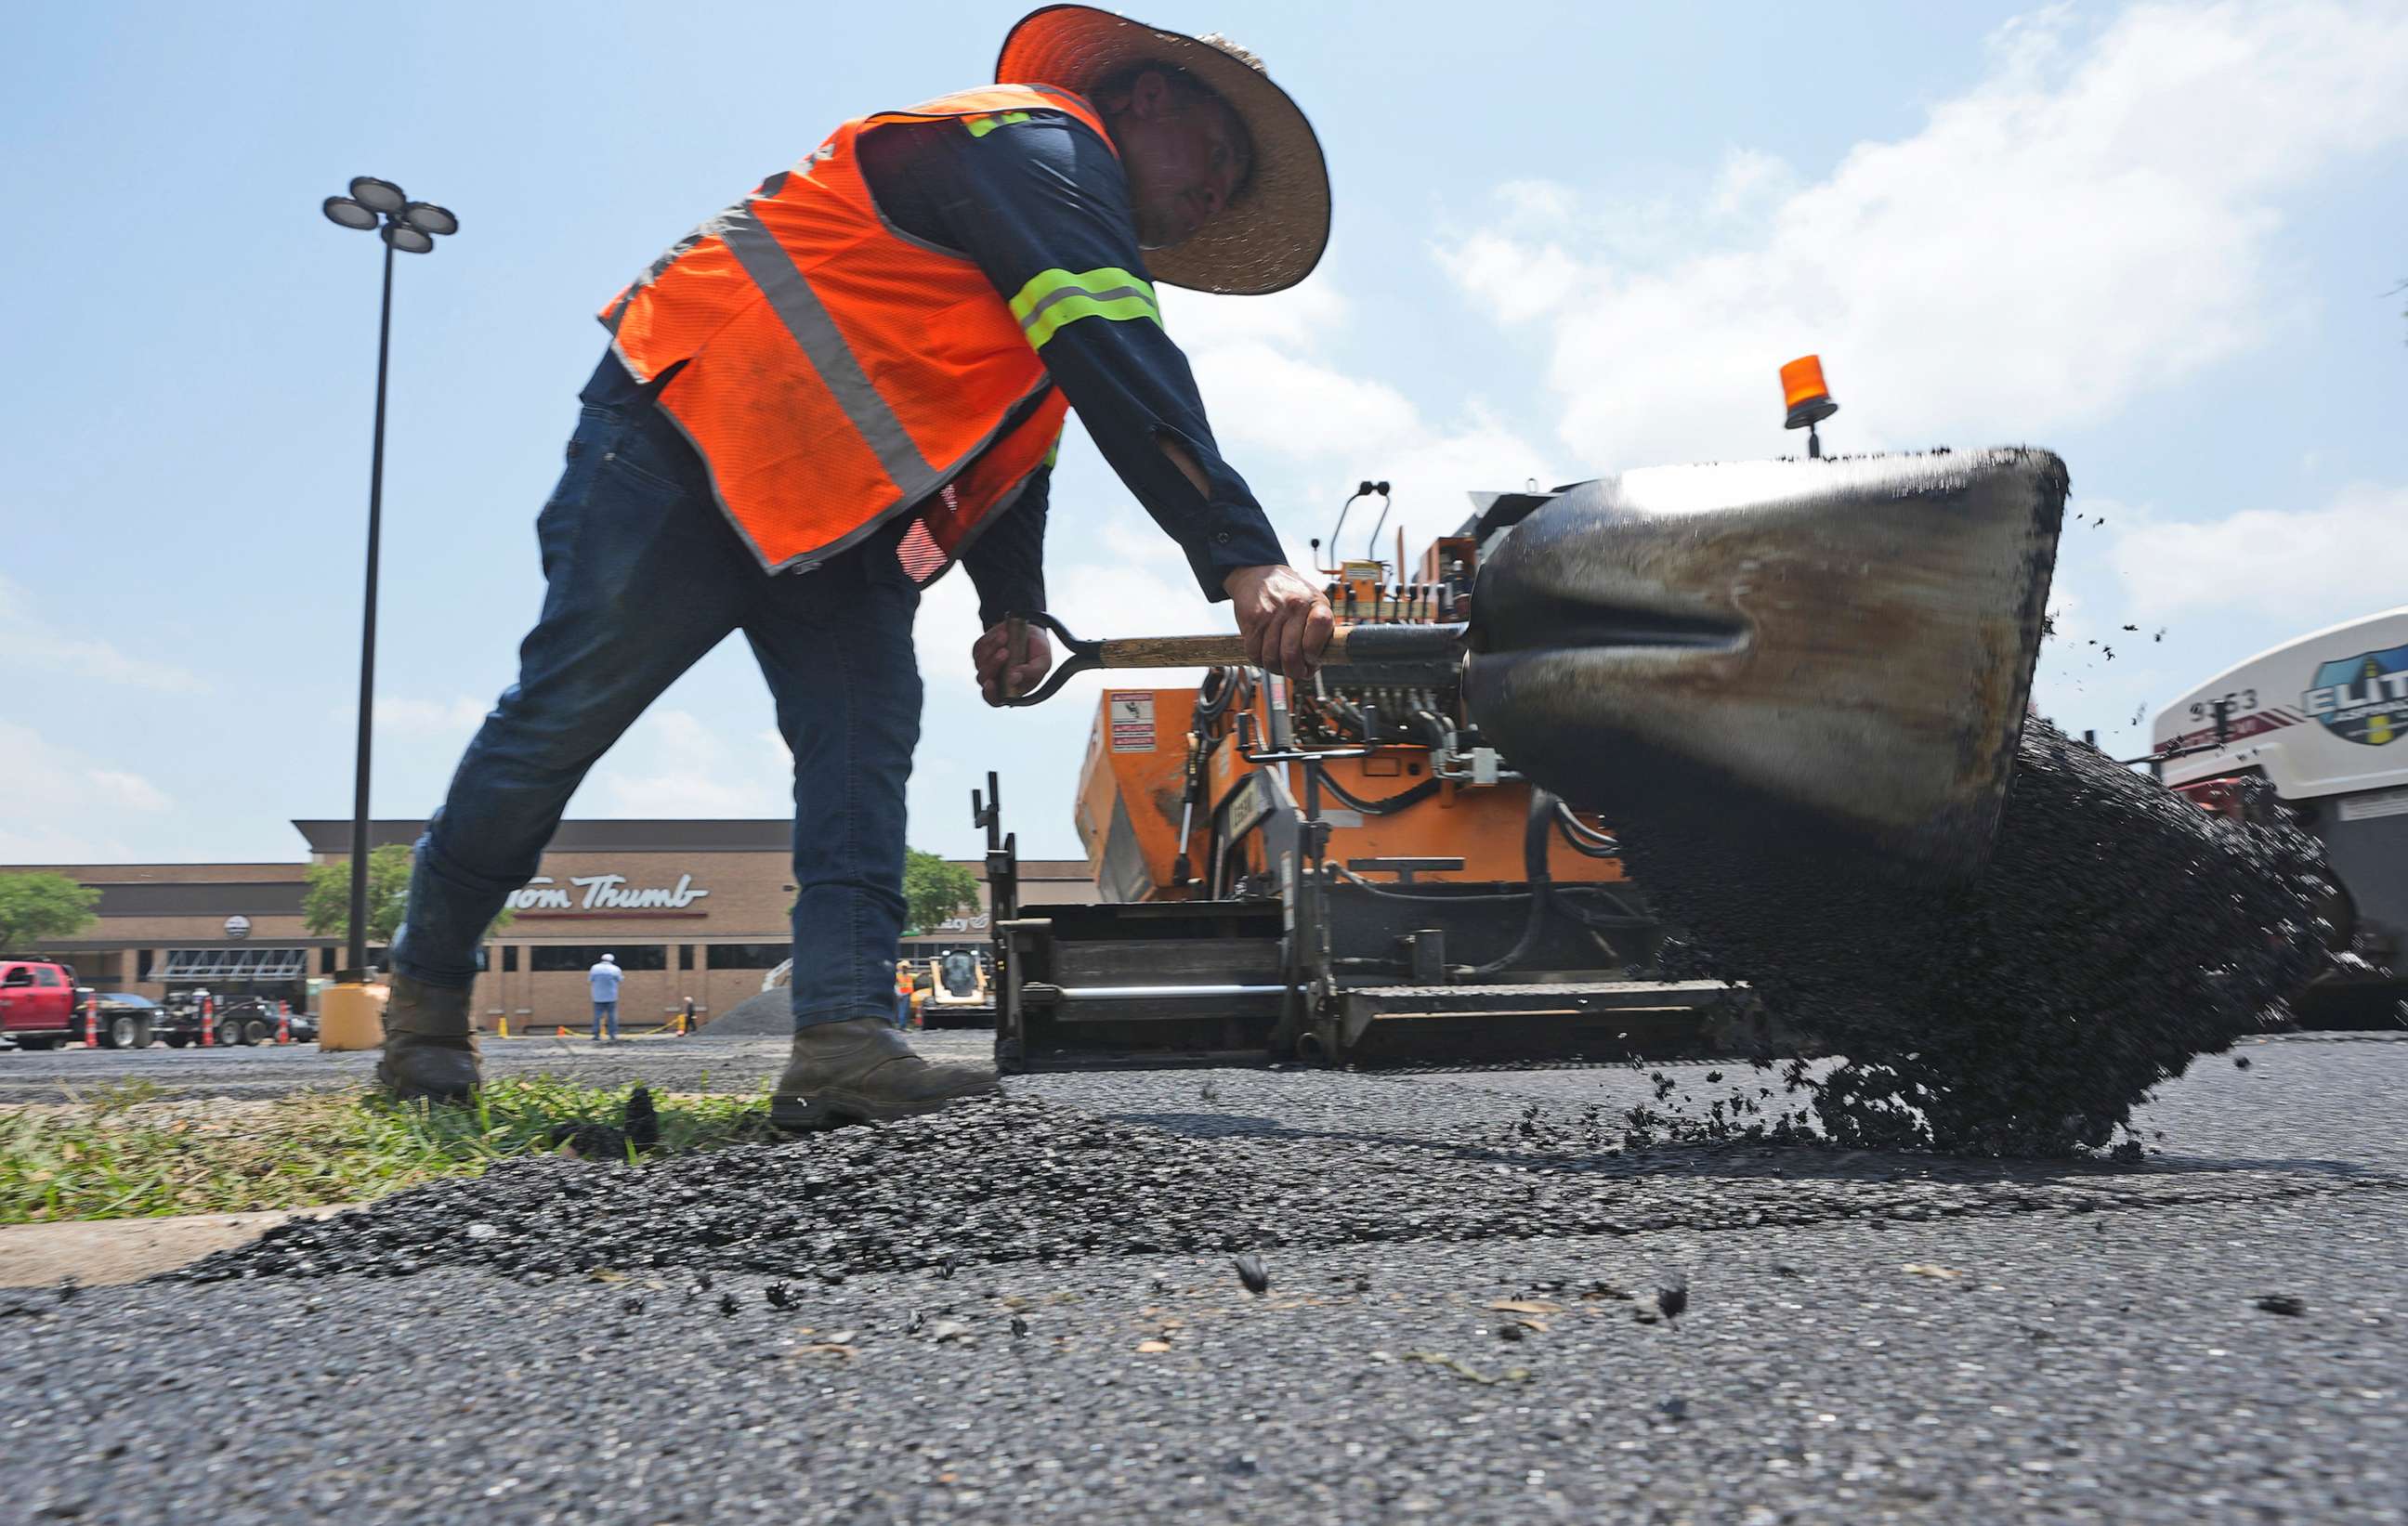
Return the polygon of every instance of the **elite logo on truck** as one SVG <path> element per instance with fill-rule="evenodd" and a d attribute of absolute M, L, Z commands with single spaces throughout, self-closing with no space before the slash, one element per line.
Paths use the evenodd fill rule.
<path fill-rule="evenodd" d="M 2370 746 L 2386 746 L 2408 731 L 2408 645 L 2363 653 L 2320 664 L 2301 700 L 2307 715 L 2344 740 Z"/>

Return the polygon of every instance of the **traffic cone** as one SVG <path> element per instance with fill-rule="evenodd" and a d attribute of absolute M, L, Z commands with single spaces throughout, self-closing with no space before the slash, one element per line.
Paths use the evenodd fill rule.
<path fill-rule="evenodd" d="M 85 1005 L 86 1031 L 84 1039 L 88 1048 L 97 1048 L 100 1045 L 98 1026 L 96 995 L 88 996 Z"/>
<path fill-rule="evenodd" d="M 201 1003 L 201 1027 L 200 1047 L 214 1047 L 214 1001 L 212 996 L 203 996 Z"/>
<path fill-rule="evenodd" d="M 292 1041 L 290 1024 L 290 1008 L 288 1001 L 279 1000 L 279 1022 L 276 1042 L 280 1045 L 289 1045 Z"/>

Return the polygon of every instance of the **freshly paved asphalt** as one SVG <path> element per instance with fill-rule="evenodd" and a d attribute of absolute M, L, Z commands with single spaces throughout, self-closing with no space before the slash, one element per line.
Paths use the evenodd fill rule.
<path fill-rule="evenodd" d="M 1607 1068 L 1364 1076 L 1307 1072 L 1049 1077 L 1010 1082 L 1011 1093 L 1258 1159 L 1269 1148 L 1357 1177 L 1375 1160 L 1398 1176 L 1525 1183 L 1538 1198 L 1614 1205 L 1623 1234 L 1554 1234 L 1500 1213 L 1498 1234 L 1264 1249 L 1269 1292 L 1246 1294 L 1224 1255 L 1095 1255 L 803 1280 L 773 1309 L 762 1274 L 689 1269 L 523 1280 L 456 1266 L 410 1277 L 167 1283 L 0 1300 L 0 1515 L 75 1520 L 882 1521 L 1016 1520 L 2408 1521 L 2408 1042 L 2275 1039 L 2200 1062 L 2142 1116 L 2152 1151 L 2142 1162 L 2078 1166 L 1932 1161 L 1805 1149 L 1667 1148 L 1605 1160 L 1580 1120 L 1654 1097 L 1648 1075 Z M 355 1079 L 360 1059 L 252 1052 L 0 1056 L 0 1099 L 19 1100 L 126 1070 L 231 1095 Z M 748 1091 L 776 1063 L 779 1044 L 701 1039 L 560 1055 L 496 1047 L 499 1066 Z M 1637 1319 L 1670 1278 L 1685 1276 L 1691 1304 L 1678 1325 Z M 1704 1096 L 1699 1065 L 1658 1068 Z"/>

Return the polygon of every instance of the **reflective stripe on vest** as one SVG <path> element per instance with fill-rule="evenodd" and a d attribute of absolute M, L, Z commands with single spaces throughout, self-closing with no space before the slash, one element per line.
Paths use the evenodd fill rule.
<path fill-rule="evenodd" d="M 787 252 L 751 211 L 749 205 L 722 219 L 721 237 L 756 284 L 863 439 L 868 443 L 883 469 L 905 494 L 934 488 L 931 468 L 884 398 L 880 395 L 822 303 Z"/>
<path fill-rule="evenodd" d="M 1014 304 L 1000 299 L 971 258 L 924 244 L 887 223 L 863 177 L 856 150 L 860 134 L 889 122 L 960 121 L 977 136 L 1041 109 L 1070 115 L 1111 143 L 1100 117 L 1085 100 L 1046 86 L 991 86 L 843 124 L 810 154 L 681 240 L 602 310 L 615 350 L 639 383 L 659 382 L 657 400 L 704 458 L 720 506 L 767 570 L 814 567 L 908 510 L 917 521 L 905 538 L 914 577 L 932 578 L 1015 496 L 1056 444 L 1068 409 L 1037 351 L 1061 326 L 1081 317 L 1160 320 L 1150 285 L 1132 271 L 1047 272 Z"/>
<path fill-rule="evenodd" d="M 1025 111 L 1012 111 L 995 115 L 976 116 L 964 119 L 964 124 L 974 138 L 981 138 L 1001 125 L 1030 121 L 1030 114 Z"/>
<path fill-rule="evenodd" d="M 1009 304 L 1033 348 L 1040 350 L 1056 331 L 1077 319 L 1093 316 L 1113 321 L 1149 320 L 1161 326 L 1160 311 L 1152 285 L 1144 279 L 1118 267 L 1104 267 L 1081 273 L 1051 268 L 1029 279 Z"/>

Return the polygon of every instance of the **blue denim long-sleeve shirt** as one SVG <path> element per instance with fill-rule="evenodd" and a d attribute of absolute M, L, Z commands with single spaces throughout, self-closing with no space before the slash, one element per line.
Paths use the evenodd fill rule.
<path fill-rule="evenodd" d="M 1122 165 L 1104 138 L 1066 112 L 1033 110 L 995 118 L 888 124 L 863 134 L 858 151 L 866 179 L 885 218 L 905 235 L 975 261 L 1006 303 L 1042 288 L 1049 276 L 1120 271 L 1146 279 Z M 1235 568 L 1286 561 L 1268 518 L 1242 478 L 1222 459 L 1185 357 L 1154 316 L 1096 312 L 1039 334 L 1039 355 L 1108 462 L 1162 530 L 1179 544 L 1208 599 L 1226 598 L 1221 580 Z M 1037 473 L 1018 500 L 982 527 L 962 556 L 979 592 L 982 623 L 1046 607 L 1041 549 L 1050 495 L 1050 465 Z M 1211 490 L 1201 494 L 1161 449 L 1166 440 L 1183 446 Z"/>

